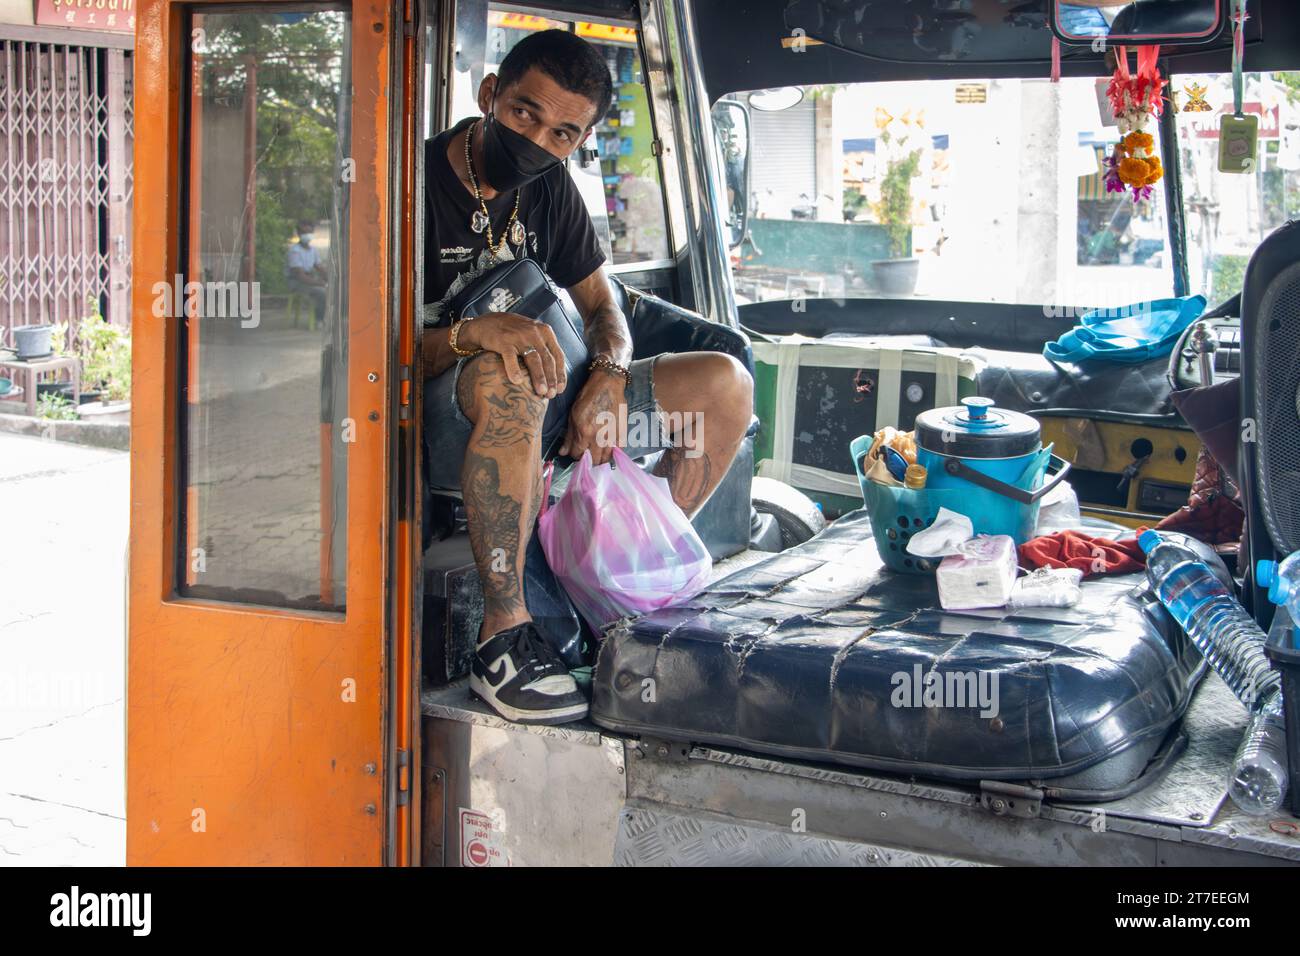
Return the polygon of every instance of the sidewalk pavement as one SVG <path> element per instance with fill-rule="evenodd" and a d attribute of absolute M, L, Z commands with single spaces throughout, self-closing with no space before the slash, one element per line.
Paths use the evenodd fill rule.
<path fill-rule="evenodd" d="M 0 432 L 0 865 L 122 865 L 125 860 L 124 566 L 129 514 L 128 457 L 125 453 Z"/>

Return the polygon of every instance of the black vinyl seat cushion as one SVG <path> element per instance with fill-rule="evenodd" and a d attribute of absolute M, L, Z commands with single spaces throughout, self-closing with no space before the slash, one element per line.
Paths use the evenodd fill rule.
<path fill-rule="evenodd" d="M 954 612 L 940 609 L 934 577 L 894 574 L 881 566 L 865 511 L 841 517 L 822 535 L 721 580 L 685 604 L 615 625 L 605 635 L 598 653 L 593 685 L 592 720 L 606 729 L 743 749 L 768 754 L 960 780 L 1084 779 L 1118 788 L 1136 777 L 1184 712 L 1203 667 L 1200 656 L 1149 591 L 1142 574 L 1083 581 L 1083 600 L 1076 607 Z M 980 707 L 896 706 L 890 696 L 918 672 L 962 676 L 968 687 L 997 685 L 997 714 L 982 717 Z M 1111 762 L 1111 772 L 1082 773 Z"/>

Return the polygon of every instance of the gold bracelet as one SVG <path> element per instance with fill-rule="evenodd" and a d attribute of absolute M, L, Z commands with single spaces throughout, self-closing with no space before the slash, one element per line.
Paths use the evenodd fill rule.
<path fill-rule="evenodd" d="M 465 319 L 459 319 L 451 325 L 449 336 L 449 344 L 454 354 L 463 357 L 467 357 L 479 354 L 482 350 L 481 348 L 477 349 L 463 350 L 458 345 L 458 336 L 460 328 Z"/>
<path fill-rule="evenodd" d="M 609 359 L 601 357 L 592 360 L 588 367 L 590 371 L 601 369 L 616 374 L 621 375 L 628 384 L 631 380 L 630 368 L 618 364 Z"/>

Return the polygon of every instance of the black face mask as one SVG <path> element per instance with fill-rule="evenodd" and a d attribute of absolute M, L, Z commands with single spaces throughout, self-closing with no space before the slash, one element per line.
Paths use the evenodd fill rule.
<path fill-rule="evenodd" d="M 491 187 L 501 192 L 513 191 L 530 182 L 557 166 L 563 161 L 528 138 L 499 122 L 490 112 L 482 124 L 484 174 Z"/>

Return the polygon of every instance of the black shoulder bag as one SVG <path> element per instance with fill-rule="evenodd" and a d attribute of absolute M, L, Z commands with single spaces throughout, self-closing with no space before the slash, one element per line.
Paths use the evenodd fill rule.
<path fill-rule="evenodd" d="M 515 313 L 544 323 L 551 328 L 563 353 L 567 384 L 563 393 L 550 400 L 542 428 L 543 457 L 549 457 L 564 435 L 570 410 L 588 375 L 589 354 L 583 334 L 583 324 L 567 295 L 562 295 L 534 259 L 520 258 L 499 263 L 487 269 L 445 302 L 443 312 L 452 323 L 492 312 Z"/>

